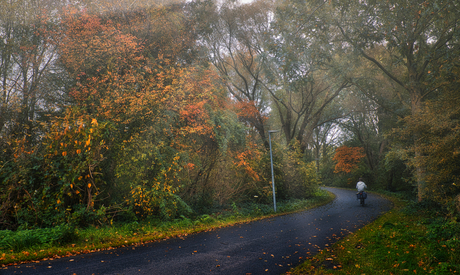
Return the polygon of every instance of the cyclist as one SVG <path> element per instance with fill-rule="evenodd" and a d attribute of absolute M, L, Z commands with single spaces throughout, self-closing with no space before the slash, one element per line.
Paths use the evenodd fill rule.
<path fill-rule="evenodd" d="M 362 178 L 359 178 L 359 180 L 356 185 L 356 187 L 358 191 L 359 192 L 360 192 L 364 191 L 367 187 L 368 186 L 364 183 Z"/>

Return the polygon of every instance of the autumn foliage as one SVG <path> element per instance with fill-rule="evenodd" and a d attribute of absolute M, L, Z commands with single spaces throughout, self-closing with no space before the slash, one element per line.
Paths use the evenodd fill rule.
<path fill-rule="evenodd" d="M 364 149 L 360 147 L 354 147 L 342 146 L 337 148 L 333 160 L 337 162 L 335 166 L 334 173 L 350 173 L 357 169 L 359 163 L 364 156 L 365 158 Z"/>
<path fill-rule="evenodd" d="M 146 10 L 125 14 L 134 21 L 121 21 L 115 14 L 102 15 L 82 9 L 66 8 L 51 34 L 56 42 L 59 66 L 66 76 L 65 101 L 58 111 L 47 113 L 34 130 L 42 134 L 33 142 L 23 137 L 14 139 L 11 162 L 2 163 L 3 201 L 0 211 L 2 227 L 14 228 L 22 224 L 44 227 L 65 223 L 80 226 L 116 219 L 129 220 L 154 216 L 164 219 L 176 218 L 181 215 L 190 215 L 193 208 L 211 207 L 216 204 L 224 205 L 232 201 L 244 201 L 259 196 L 261 201 L 269 201 L 268 183 L 267 152 L 261 142 L 254 140 L 248 119 L 266 121 L 252 102 L 234 104 L 229 100 L 215 71 L 201 64 L 194 64 L 188 59 L 193 52 L 193 31 L 186 28 L 174 28 L 188 21 L 179 8 L 150 7 Z M 294 175 L 293 185 L 299 184 Z M 132 22 L 143 23 L 134 26 Z"/>

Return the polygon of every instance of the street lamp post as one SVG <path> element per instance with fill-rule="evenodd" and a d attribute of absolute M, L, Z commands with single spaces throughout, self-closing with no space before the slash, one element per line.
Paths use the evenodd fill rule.
<path fill-rule="evenodd" d="M 271 168 L 272 182 L 273 200 L 274 206 L 274 210 L 276 214 L 276 204 L 275 187 L 274 176 L 273 161 L 272 152 L 271 139 L 271 135 L 269 134 L 279 132 L 279 130 L 270 130 L 268 131 L 269 137 L 270 155 Z"/>

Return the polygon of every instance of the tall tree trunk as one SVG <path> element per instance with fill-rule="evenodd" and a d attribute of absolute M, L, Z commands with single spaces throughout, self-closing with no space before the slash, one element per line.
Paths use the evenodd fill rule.
<path fill-rule="evenodd" d="M 417 198 L 420 203 L 424 199 L 426 192 L 426 183 L 424 180 L 425 173 L 425 169 L 420 163 L 422 157 L 421 144 L 420 138 L 421 138 L 419 133 L 414 133 L 415 151 L 415 174 L 417 185 Z M 415 88 L 411 95 L 411 115 L 416 116 L 421 110 L 421 95 L 420 97 L 421 92 Z"/>

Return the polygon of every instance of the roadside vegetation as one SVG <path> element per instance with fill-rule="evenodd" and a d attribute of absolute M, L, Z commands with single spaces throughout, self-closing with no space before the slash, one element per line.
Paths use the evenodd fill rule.
<path fill-rule="evenodd" d="M 460 270 L 460 225 L 456 219 L 448 218 L 451 210 L 444 208 L 433 202 L 427 202 L 420 204 L 399 198 L 393 194 L 387 193 L 387 197 L 394 202 L 395 207 L 374 222 L 345 237 L 330 248 L 326 248 L 297 267 L 289 271 L 285 275 L 316 274 L 458 274 Z"/>
<path fill-rule="evenodd" d="M 431 225 L 449 233 L 460 216 L 460 14 L 459 0 L 365 0 L 256 0 L 243 4 L 233 0 L 78 0 L 0 0 L 0 220 L 2 261 L 11 261 L 11 255 L 42 253 L 50 247 L 64 245 L 66 253 L 78 246 L 80 250 L 100 249 L 99 243 L 136 242 L 151 235 L 165 236 L 183 224 L 198 228 L 209 221 L 217 222 L 233 216 L 267 215 L 274 191 L 279 202 L 312 200 L 320 185 L 352 188 L 360 176 L 371 189 L 406 193 L 418 209 L 426 205 L 439 210 L 435 220 L 414 222 L 430 232 Z M 414 226 L 390 220 L 384 227 L 387 240 L 392 231 Z M 454 239 L 445 246 L 456 246 Z M 450 268 L 446 263 L 436 268 Z M 110 239 L 111 233 L 121 241 Z"/>
<path fill-rule="evenodd" d="M 272 205 L 249 203 L 238 205 L 234 204 L 226 208 L 219 209 L 212 213 L 188 217 L 182 216 L 170 221 L 166 221 L 156 218 L 136 222 L 124 223 L 115 223 L 111 225 L 91 226 L 84 228 L 79 228 L 69 225 L 63 225 L 51 228 L 10 231 L 6 230 L 0 231 L 0 262 L 2 266 L 46 259 L 51 259 L 103 250 L 108 250 L 125 246 L 134 245 L 178 237 L 185 237 L 190 234 L 196 233 L 272 217 L 305 210 L 325 204 L 333 200 L 334 196 L 330 193 L 319 189 L 310 199 L 283 201 L 277 203 L 277 212 L 275 213 Z"/>

